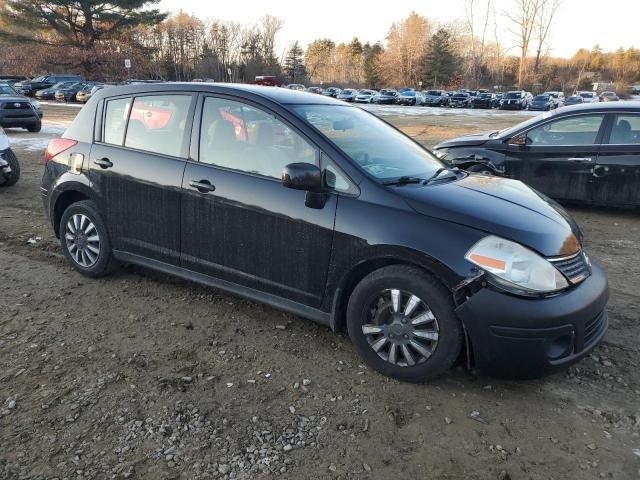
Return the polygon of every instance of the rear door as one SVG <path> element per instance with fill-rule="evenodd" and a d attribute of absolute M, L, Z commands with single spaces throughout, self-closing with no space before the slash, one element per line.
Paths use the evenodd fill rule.
<path fill-rule="evenodd" d="M 612 115 L 605 141 L 600 150 L 593 172 L 593 202 L 604 205 L 627 206 L 640 206 L 640 113 L 618 113 Z"/>
<path fill-rule="evenodd" d="M 93 145 L 90 156 L 90 177 L 100 194 L 101 210 L 104 214 L 114 249 L 177 265 L 180 257 L 180 215 L 181 187 L 188 149 L 188 140 L 195 99 L 190 93 L 142 95 L 107 99 L 104 106 L 99 141 Z"/>
<path fill-rule="evenodd" d="M 547 122 L 524 133 L 526 137 L 526 145 L 508 145 L 505 159 L 507 176 L 519 179 L 553 199 L 575 201 L 591 201 L 592 174 L 604 132 L 605 114 L 595 113 L 569 116 Z"/>

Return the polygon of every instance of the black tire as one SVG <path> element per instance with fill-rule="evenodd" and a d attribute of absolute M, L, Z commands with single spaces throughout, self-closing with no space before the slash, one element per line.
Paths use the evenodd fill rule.
<path fill-rule="evenodd" d="M 455 313 L 451 293 L 432 275 L 418 268 L 400 265 L 394 265 L 377 270 L 368 275 L 356 286 L 349 300 L 347 310 L 347 326 L 349 335 L 357 351 L 373 369 L 383 374 L 400 380 L 417 383 L 425 382 L 436 378 L 449 371 L 460 355 L 463 344 L 463 330 L 460 322 Z M 373 314 L 371 308 L 373 304 L 380 305 L 380 294 L 391 289 L 400 289 L 404 292 L 408 292 L 419 297 L 435 317 L 439 336 L 431 355 L 412 366 L 394 364 L 382 358 L 372 347 L 363 331 L 362 326 L 370 321 Z"/>
<path fill-rule="evenodd" d="M 489 167 L 485 165 L 481 164 L 475 164 L 466 169 L 466 171 L 474 173 L 478 173 L 484 175 L 490 176 L 494 176 L 495 172 Z"/>
<path fill-rule="evenodd" d="M 104 276 L 109 274 L 117 267 L 117 263 L 113 257 L 111 245 L 107 229 L 96 206 L 92 201 L 85 200 L 71 204 L 64 212 L 61 218 L 60 225 L 60 240 L 65 257 L 72 267 L 82 274 L 89 277 L 95 278 Z M 77 215 L 83 215 L 94 225 L 98 238 L 98 250 L 97 257 L 94 262 L 89 265 L 83 265 L 73 253 L 66 235 L 71 232 L 67 226 L 70 220 Z M 88 234 L 93 236 L 93 231 Z M 78 251 L 77 247 L 74 251 Z"/>
<path fill-rule="evenodd" d="M 37 133 L 41 131 L 42 125 L 41 121 L 37 121 L 39 122 L 32 124 L 27 127 L 27 130 L 32 133 Z"/>
<path fill-rule="evenodd" d="M 20 164 L 16 156 L 12 150 L 8 150 L 5 155 L 5 159 L 9 165 L 11 169 L 11 173 L 9 178 L 5 178 L 0 172 L 0 187 L 7 187 L 15 185 L 18 181 L 20 177 L 21 172 L 20 168 Z"/>

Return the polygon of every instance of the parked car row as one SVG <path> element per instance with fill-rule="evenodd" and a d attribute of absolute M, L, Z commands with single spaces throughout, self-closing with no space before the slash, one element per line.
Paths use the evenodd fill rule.
<path fill-rule="evenodd" d="M 155 80 L 139 80 L 135 79 L 122 82 L 108 82 L 84 81 L 80 75 L 70 74 L 49 74 L 30 80 L 13 76 L 4 78 L 0 78 L 0 83 L 5 83 L 11 85 L 18 94 L 30 97 L 34 97 L 38 100 L 55 100 L 63 102 L 75 102 L 86 103 L 97 90 L 110 86 L 149 83 L 158 82 Z"/>

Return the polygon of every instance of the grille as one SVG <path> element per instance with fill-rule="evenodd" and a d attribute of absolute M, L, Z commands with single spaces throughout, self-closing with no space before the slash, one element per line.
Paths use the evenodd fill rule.
<path fill-rule="evenodd" d="M 8 102 L 4 104 L 3 104 L 2 108 L 6 110 L 28 109 L 30 109 L 30 106 L 28 102 Z"/>
<path fill-rule="evenodd" d="M 583 343 L 584 347 L 590 346 L 594 340 L 601 332 L 604 326 L 604 320 L 605 316 L 603 312 L 601 314 L 585 324 L 583 338 Z"/>
<path fill-rule="evenodd" d="M 581 251 L 576 254 L 571 256 L 558 259 L 550 259 L 550 262 L 573 284 L 579 283 L 588 277 L 591 273 L 590 267 L 584 253 Z"/>

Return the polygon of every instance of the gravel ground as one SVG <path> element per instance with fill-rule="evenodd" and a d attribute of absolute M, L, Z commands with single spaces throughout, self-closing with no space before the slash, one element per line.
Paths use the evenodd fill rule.
<path fill-rule="evenodd" d="M 640 378 L 638 349 L 640 302 L 640 218 L 637 213 L 570 207 L 587 236 L 586 248 L 608 271 L 611 284 L 610 333 L 593 354 L 569 370 L 539 381 L 512 382 L 480 377 L 459 368 L 437 382 L 425 385 L 403 384 L 376 374 L 361 364 L 348 339 L 310 322 L 255 303 L 136 267 L 127 267 L 103 280 L 84 279 L 68 267 L 43 213 L 38 188 L 42 170 L 41 159 L 45 140 L 59 133 L 76 110 L 45 106 L 47 122 L 41 135 L 10 131 L 11 140 L 23 167 L 23 179 L 13 188 L 0 190 L 0 362 L 0 479 L 255 479 L 356 479 L 423 478 L 446 479 L 640 479 Z M 461 132 L 496 129 L 515 123 L 526 116 L 439 114 L 402 115 L 385 111 L 386 119 L 429 145 Z"/>

